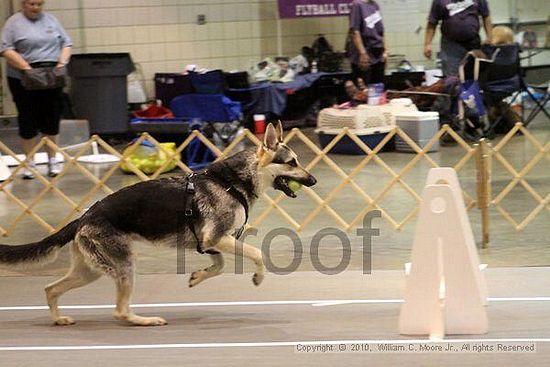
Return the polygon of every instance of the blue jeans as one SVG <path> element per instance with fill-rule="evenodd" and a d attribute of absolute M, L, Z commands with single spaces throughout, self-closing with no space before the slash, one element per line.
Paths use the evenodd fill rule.
<path fill-rule="evenodd" d="M 441 47 L 440 56 L 442 63 L 442 71 L 444 76 L 457 76 L 459 68 L 460 63 L 467 53 L 469 51 L 465 47 L 458 43 L 450 40 L 445 37 L 441 37 Z"/>

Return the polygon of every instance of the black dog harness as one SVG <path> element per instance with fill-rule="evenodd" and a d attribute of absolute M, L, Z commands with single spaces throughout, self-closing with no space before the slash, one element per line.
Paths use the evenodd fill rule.
<path fill-rule="evenodd" d="M 211 254 L 217 254 L 217 251 L 209 250 L 204 251 L 201 246 L 195 230 L 194 222 L 198 221 L 200 213 L 194 202 L 195 187 L 194 178 L 199 175 L 205 176 L 217 184 L 221 186 L 235 199 L 242 205 L 245 211 L 245 220 L 242 226 L 237 231 L 234 236 L 238 239 L 242 235 L 245 226 L 248 221 L 249 209 L 248 203 L 244 195 L 232 185 L 225 182 L 219 178 L 208 174 L 207 170 L 200 173 L 191 172 L 187 177 L 187 182 L 185 192 L 185 200 L 184 213 L 187 220 L 186 221 L 197 242 L 197 251 L 202 254 L 206 253 Z"/>

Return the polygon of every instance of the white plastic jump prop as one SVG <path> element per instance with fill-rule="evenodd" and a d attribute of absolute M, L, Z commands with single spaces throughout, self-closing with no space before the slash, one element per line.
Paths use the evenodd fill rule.
<path fill-rule="evenodd" d="M 480 269 L 479 259 L 456 172 L 451 168 L 435 168 L 430 170 L 425 188 L 422 194 L 422 202 L 412 249 L 412 262 L 407 280 L 404 301 L 400 311 L 399 330 L 402 335 L 428 335 L 433 339 L 440 339 L 449 334 L 483 334 L 488 332 L 488 320 L 485 306 L 487 302 L 487 289 L 485 280 Z"/>

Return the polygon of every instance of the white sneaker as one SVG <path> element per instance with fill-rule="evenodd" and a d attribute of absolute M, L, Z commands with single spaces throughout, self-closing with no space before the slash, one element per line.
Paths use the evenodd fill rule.
<path fill-rule="evenodd" d="M 35 178 L 34 174 L 27 168 L 25 166 L 22 171 L 22 175 L 21 177 L 28 180 L 33 179 Z M 27 165 L 33 168 L 36 168 L 36 165 L 34 161 L 29 161 Z"/>
<path fill-rule="evenodd" d="M 48 176 L 51 177 L 55 177 L 61 172 L 62 168 L 61 164 L 55 159 L 57 158 L 50 158 L 48 162 Z"/>

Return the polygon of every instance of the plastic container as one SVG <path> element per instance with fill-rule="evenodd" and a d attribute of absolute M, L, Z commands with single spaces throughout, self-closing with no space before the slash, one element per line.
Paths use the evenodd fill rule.
<path fill-rule="evenodd" d="M 317 61 L 313 60 L 315 61 L 312 61 L 311 69 L 311 73 L 318 73 L 318 68 Z"/>
<path fill-rule="evenodd" d="M 65 147 L 79 144 L 87 142 L 90 138 L 89 124 L 87 120 L 65 119 L 60 120 L 60 126 L 58 142 L 58 146 Z"/>
<path fill-rule="evenodd" d="M 383 98 L 384 92 L 384 84 L 382 83 L 376 83 L 374 84 L 369 84 L 368 87 L 368 105 L 379 105 L 385 103 L 385 98 Z"/>
<path fill-rule="evenodd" d="M 266 125 L 265 115 L 261 114 L 256 114 L 253 116 L 254 120 L 254 132 L 257 134 L 261 134 L 265 133 Z"/>
<path fill-rule="evenodd" d="M 418 111 L 405 114 L 396 114 L 396 125 L 400 127 L 420 148 L 424 148 L 427 144 L 437 133 L 439 129 L 439 113 L 435 112 L 424 112 Z M 406 143 L 403 139 L 396 135 L 395 140 L 395 147 L 397 151 L 408 152 L 414 152 L 413 148 Z M 439 140 L 430 148 L 429 152 L 439 151 Z"/>
<path fill-rule="evenodd" d="M 387 126 L 383 127 L 360 129 L 349 129 L 350 133 L 356 134 L 361 141 L 367 145 L 370 149 L 374 149 L 384 138 L 393 127 Z M 350 137 L 346 135 L 336 143 L 328 153 L 354 155 L 366 155 L 367 153 L 356 144 Z M 342 131 L 340 129 L 316 129 L 321 147 L 324 148 Z M 382 150 L 390 150 L 391 146 L 389 142 Z"/>

